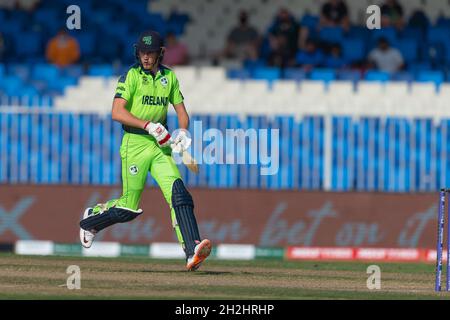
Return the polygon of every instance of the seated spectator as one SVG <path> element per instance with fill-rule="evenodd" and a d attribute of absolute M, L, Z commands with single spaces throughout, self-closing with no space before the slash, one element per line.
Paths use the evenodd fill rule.
<path fill-rule="evenodd" d="M 308 39 L 304 50 L 301 50 L 297 53 L 296 58 L 297 65 L 303 68 L 307 72 L 314 68 L 322 65 L 324 57 L 321 51 L 317 48 L 317 44 L 312 39 Z"/>
<path fill-rule="evenodd" d="M 250 59 L 252 60 L 257 59 L 257 53 L 259 42 L 259 35 L 256 29 L 252 26 L 249 23 L 248 15 L 246 11 L 241 11 L 238 17 L 239 21 L 238 25 L 233 28 L 230 32 L 228 36 L 225 48 L 221 55 L 227 58 L 235 58 L 241 60 Z"/>
<path fill-rule="evenodd" d="M 394 48 L 390 47 L 388 40 L 384 38 L 380 38 L 378 43 L 378 47 L 371 51 L 368 58 L 371 69 L 374 67 L 380 71 L 387 72 L 391 73 L 399 71 L 404 67 L 404 60 L 399 50 Z"/>
<path fill-rule="evenodd" d="M 331 47 L 330 54 L 325 57 L 323 65 L 325 68 L 338 69 L 345 68 L 347 65 L 346 59 L 345 61 L 344 57 L 343 59 L 341 46 L 338 44 L 333 44 Z"/>
<path fill-rule="evenodd" d="M 398 29 L 402 29 L 404 25 L 403 14 L 403 7 L 399 4 L 397 0 L 386 0 L 384 4 L 383 4 L 381 8 L 382 22 L 382 27 L 388 27 L 392 26 Z"/>
<path fill-rule="evenodd" d="M 278 34 L 272 39 L 272 43 L 273 47 L 269 55 L 268 62 L 269 66 L 282 68 L 291 67 L 295 65 L 295 57 L 290 46 L 289 41 L 287 36 L 283 34 Z"/>
<path fill-rule="evenodd" d="M 75 63 L 79 59 L 80 55 L 79 45 L 77 40 L 68 34 L 65 29 L 61 29 L 56 36 L 51 39 L 47 44 L 46 53 L 47 60 L 51 63 L 56 65 L 62 67 Z"/>
<path fill-rule="evenodd" d="M 290 56 L 294 57 L 297 51 L 299 42 L 301 42 L 301 36 L 302 34 L 300 25 L 296 21 L 296 20 L 288 10 L 282 7 L 278 13 L 273 24 L 269 29 L 269 39 L 271 50 L 275 51 L 278 50 L 277 46 L 279 46 L 280 40 L 280 36 L 286 38 L 287 44 L 287 48 L 285 49 L 289 51 Z M 285 40 L 281 40 L 282 43 Z"/>
<path fill-rule="evenodd" d="M 409 25 L 410 27 L 422 29 L 424 31 L 431 25 L 430 21 L 422 9 L 416 9 L 412 14 L 409 19 Z"/>
<path fill-rule="evenodd" d="M 321 11 L 320 24 L 321 27 L 341 27 L 348 32 L 350 25 L 350 21 L 348 15 L 348 11 L 347 6 L 343 0 L 328 0 L 322 7 Z"/>
<path fill-rule="evenodd" d="M 178 40 L 173 32 L 168 32 L 166 36 L 166 42 L 164 54 L 163 63 L 169 66 L 184 65 L 188 63 L 188 49 L 186 45 L 178 41 Z"/>

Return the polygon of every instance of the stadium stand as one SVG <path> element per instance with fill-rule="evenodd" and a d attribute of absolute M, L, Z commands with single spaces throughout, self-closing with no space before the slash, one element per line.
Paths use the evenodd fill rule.
<path fill-rule="evenodd" d="M 219 187 L 289 188 L 342 190 L 419 191 L 433 190 L 450 183 L 449 166 L 446 156 L 449 148 L 445 142 L 449 140 L 450 56 L 450 3 L 446 0 L 401 0 L 408 23 L 403 30 L 385 29 L 375 32 L 364 28 L 365 8 L 374 1 L 347 0 L 352 26 L 348 32 L 338 28 L 327 28 L 316 32 L 322 1 L 281 0 L 269 6 L 262 0 L 201 1 L 161 0 L 124 2 L 115 0 L 110 3 L 87 0 L 77 1 L 83 11 L 83 29 L 69 32 L 79 41 L 82 57 L 78 64 L 64 68 L 56 68 L 45 61 L 45 44 L 59 29 L 65 13 L 59 9 L 71 3 L 67 0 L 55 1 L 37 1 L 34 11 L 0 9 L 0 31 L 9 44 L 0 66 L 0 121 L 2 130 L 0 148 L 7 157 L 1 157 L 0 182 L 69 183 L 120 184 L 117 156 L 121 128 L 108 118 L 117 79 L 133 61 L 132 44 L 142 28 L 153 28 L 164 34 L 173 30 L 189 48 L 192 65 L 174 67 L 193 120 L 202 120 L 211 128 L 263 128 L 269 125 L 280 129 L 281 141 L 280 176 L 255 178 L 251 173 L 255 168 L 246 165 L 232 166 L 206 165 L 198 178 L 183 169 L 189 185 Z M 344 69 L 326 69 L 322 67 L 306 70 L 295 66 L 283 69 L 269 67 L 262 58 L 257 61 L 221 61 L 215 66 L 211 66 L 212 56 L 223 47 L 227 33 L 234 24 L 240 10 L 245 9 L 250 13 L 250 20 L 267 41 L 268 31 L 278 10 L 287 7 L 300 25 L 309 28 L 310 36 L 328 42 L 337 42 L 341 45 L 344 58 L 352 66 Z M 364 69 L 366 57 L 381 36 L 386 37 L 402 54 L 406 63 L 406 69 L 393 74 Z M 426 20 L 418 26 L 417 9 L 423 10 Z M 176 119 L 172 113 L 169 119 L 169 127 L 176 127 Z M 95 147 L 92 141 L 105 141 L 103 145 Z M 301 145 L 298 152 L 291 147 L 293 143 Z M 100 158 L 109 159 L 100 166 Z M 46 113 L 33 113 L 36 108 Z M 62 128 L 71 128 L 67 134 Z M 43 158 L 52 160 L 47 164 Z M 261 57 L 265 50 L 262 44 Z"/>

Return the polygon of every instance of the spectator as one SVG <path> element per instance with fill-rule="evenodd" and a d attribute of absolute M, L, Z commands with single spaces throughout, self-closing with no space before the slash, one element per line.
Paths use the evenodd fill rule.
<path fill-rule="evenodd" d="M 409 22 L 409 26 L 414 28 L 418 28 L 424 31 L 431 25 L 430 21 L 424 12 L 420 9 L 416 9 L 410 17 Z"/>
<path fill-rule="evenodd" d="M 371 68 L 375 67 L 376 68 L 381 71 L 392 73 L 401 70 L 404 66 L 404 60 L 399 50 L 394 48 L 390 47 L 389 42 L 384 38 L 380 38 L 378 43 L 378 47 L 372 50 L 369 55 L 369 63 Z"/>
<path fill-rule="evenodd" d="M 47 60 L 51 63 L 61 67 L 69 65 L 74 63 L 78 60 L 80 56 L 79 45 L 76 39 L 72 37 L 67 33 L 65 29 L 61 29 L 56 36 L 51 39 L 47 44 L 46 53 Z"/>
<path fill-rule="evenodd" d="M 259 39 L 259 35 L 257 31 L 254 27 L 249 24 L 248 19 L 248 15 L 246 11 L 241 11 L 238 17 L 239 21 L 238 25 L 233 28 L 230 32 L 228 36 L 225 48 L 221 55 L 227 58 L 235 58 L 241 60 L 249 59 L 253 60 L 257 59 L 258 53 Z"/>
<path fill-rule="evenodd" d="M 308 72 L 313 68 L 321 66 L 324 58 L 322 52 L 317 48 L 317 44 L 311 39 L 307 39 L 305 49 L 298 52 L 296 56 L 296 60 L 297 64 Z"/>
<path fill-rule="evenodd" d="M 169 31 L 166 36 L 166 44 L 164 54 L 163 63 L 169 65 L 167 66 L 183 65 L 187 64 L 189 59 L 188 54 L 188 50 L 187 46 L 183 43 L 179 42 L 174 33 Z"/>
<path fill-rule="evenodd" d="M 402 29 L 404 25 L 403 14 L 403 7 L 399 4 L 397 0 L 386 0 L 384 4 L 383 4 L 381 8 L 382 22 L 382 27 L 395 27 L 398 29 Z"/>
<path fill-rule="evenodd" d="M 324 67 L 334 69 L 339 69 L 343 68 L 347 66 L 347 62 L 345 60 L 342 55 L 342 50 L 340 45 L 338 44 L 333 44 L 331 47 L 330 54 L 325 58 L 324 63 Z"/>
<path fill-rule="evenodd" d="M 321 27 L 341 27 L 348 32 L 350 25 L 350 20 L 349 22 L 348 11 L 347 6 L 343 0 L 328 0 L 322 7 L 321 11 L 320 24 Z"/>
<path fill-rule="evenodd" d="M 295 65 L 295 56 L 293 53 L 287 36 L 283 34 L 277 34 L 272 40 L 273 47 L 269 55 L 268 63 L 270 66 L 282 68 L 290 67 Z"/>
<path fill-rule="evenodd" d="M 269 30 L 269 39 L 271 50 L 275 51 L 279 51 L 278 46 L 286 40 L 287 42 L 287 47 L 282 50 L 288 50 L 290 56 L 294 57 L 297 51 L 299 42 L 301 42 L 301 35 L 302 35 L 300 26 L 295 19 L 287 9 L 282 8 L 278 13 L 273 24 L 272 25 Z M 284 38 L 286 39 L 281 39 L 280 36 Z"/>

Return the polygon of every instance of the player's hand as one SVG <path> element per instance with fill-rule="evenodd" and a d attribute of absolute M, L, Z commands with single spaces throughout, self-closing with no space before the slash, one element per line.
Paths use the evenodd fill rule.
<path fill-rule="evenodd" d="M 153 136 L 161 147 L 164 147 L 169 145 L 171 141 L 171 136 L 167 130 L 161 123 L 157 123 L 147 122 L 147 123 L 144 127 L 145 130 L 149 132 L 149 134 Z"/>
<path fill-rule="evenodd" d="M 177 153 L 180 153 L 186 150 L 190 147 L 191 143 L 191 138 L 189 138 L 189 132 L 185 129 L 179 129 L 177 134 L 175 138 L 173 140 L 172 150 Z"/>

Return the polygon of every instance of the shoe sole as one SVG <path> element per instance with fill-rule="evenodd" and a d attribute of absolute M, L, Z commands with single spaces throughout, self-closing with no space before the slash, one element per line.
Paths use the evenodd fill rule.
<path fill-rule="evenodd" d="M 80 229 L 80 239 L 81 245 L 85 248 L 90 248 L 92 246 L 92 242 L 91 241 L 91 245 L 87 246 L 85 242 L 84 241 L 85 237 L 84 236 L 84 231 L 81 227 Z M 87 208 L 84 213 L 83 215 L 83 219 L 87 218 L 89 214 L 89 210 L 92 208 Z"/>
<path fill-rule="evenodd" d="M 210 255 L 212 247 L 210 240 L 206 239 L 205 239 L 199 244 L 199 248 L 197 252 L 193 258 L 197 257 L 197 260 L 190 265 L 186 266 L 189 271 L 194 271 L 198 269 L 203 261 Z"/>

